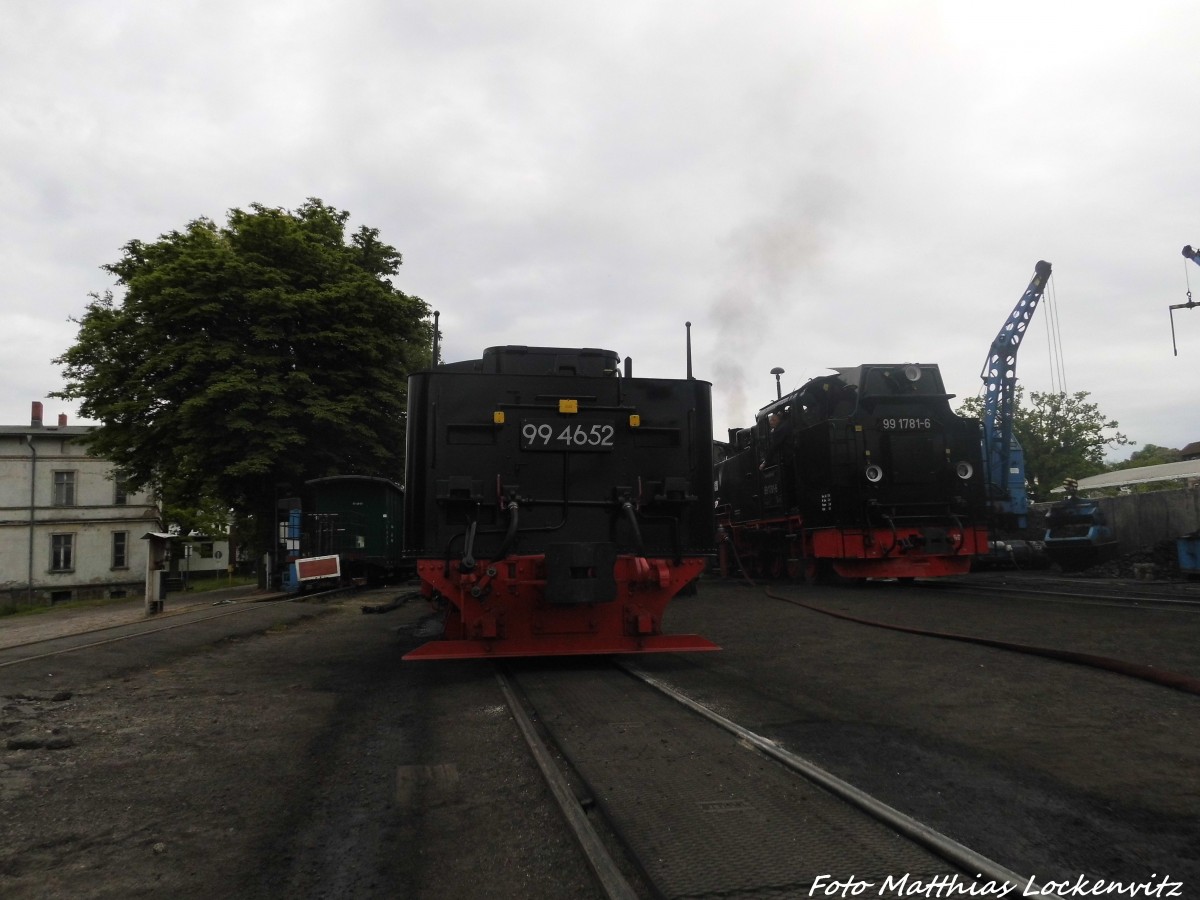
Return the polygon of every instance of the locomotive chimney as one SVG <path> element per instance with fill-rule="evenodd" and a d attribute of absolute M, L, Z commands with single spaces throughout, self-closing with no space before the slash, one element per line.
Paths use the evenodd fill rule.
<path fill-rule="evenodd" d="M 691 321 L 685 322 L 686 329 L 687 371 L 687 380 L 693 380 L 692 352 L 691 337 Z"/>
<path fill-rule="evenodd" d="M 439 324 L 440 312 L 435 310 L 433 314 L 433 338 L 431 368 L 438 366 L 438 359 L 440 350 L 439 345 Z"/>
<path fill-rule="evenodd" d="M 780 376 L 786 372 L 782 367 L 773 367 L 771 372 L 775 377 L 777 388 L 777 399 L 781 399 L 781 389 Z"/>
<path fill-rule="evenodd" d="M 33 401 L 31 409 L 31 427 L 39 428 L 43 426 L 43 404 L 39 401 Z"/>

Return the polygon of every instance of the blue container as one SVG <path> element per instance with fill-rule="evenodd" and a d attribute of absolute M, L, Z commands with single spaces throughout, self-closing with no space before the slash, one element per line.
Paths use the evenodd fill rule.
<path fill-rule="evenodd" d="M 1182 536 L 1177 539 L 1178 559 L 1181 573 L 1196 575 L 1200 573 L 1200 532 Z"/>

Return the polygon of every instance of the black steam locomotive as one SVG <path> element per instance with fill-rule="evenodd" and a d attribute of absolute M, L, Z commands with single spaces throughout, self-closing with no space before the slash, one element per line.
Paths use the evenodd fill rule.
<path fill-rule="evenodd" d="M 404 554 L 415 559 L 423 593 L 445 611 L 444 635 L 408 654 L 405 659 L 431 659 L 717 649 L 711 642 L 693 635 L 663 635 L 662 616 L 669 600 L 698 577 L 714 549 L 711 413 L 711 385 L 696 379 L 631 378 L 631 363 L 608 350 L 505 346 L 486 349 L 481 359 L 445 365 L 411 375 L 409 387 Z"/>
<path fill-rule="evenodd" d="M 729 442 L 717 448 L 717 516 L 722 535 L 720 558 L 723 573 L 736 566 L 759 577 L 803 577 L 807 580 L 934 577 L 968 572 L 973 554 L 987 551 L 985 488 L 982 474 L 980 423 L 954 414 L 937 365 L 900 364 L 837 368 L 834 374 L 815 378 L 760 410 L 754 427 L 730 430 Z"/>

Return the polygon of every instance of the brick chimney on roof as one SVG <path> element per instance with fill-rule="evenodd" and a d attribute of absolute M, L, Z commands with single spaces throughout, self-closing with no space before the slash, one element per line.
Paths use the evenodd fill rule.
<path fill-rule="evenodd" d="M 66 414 L 60 413 L 58 417 L 58 427 L 66 427 L 67 425 L 68 418 Z"/>
<path fill-rule="evenodd" d="M 43 404 L 39 401 L 33 401 L 31 409 L 31 427 L 39 428 L 43 426 Z"/>

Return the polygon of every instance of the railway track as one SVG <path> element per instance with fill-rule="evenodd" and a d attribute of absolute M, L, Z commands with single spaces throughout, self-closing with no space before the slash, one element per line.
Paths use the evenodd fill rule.
<path fill-rule="evenodd" d="M 0 649 L 0 668 L 12 667 L 91 648 L 134 640 L 167 631 L 195 626 L 210 621 L 234 615 L 241 615 L 261 605 L 238 606 L 206 615 L 195 615 L 188 613 L 180 613 L 175 617 L 181 620 L 168 623 L 119 624 L 29 641 Z M 289 602 L 289 600 L 264 601 L 271 605 Z"/>
<path fill-rule="evenodd" d="M 282 595 L 272 599 L 256 599 L 248 602 L 224 601 L 208 606 L 198 605 L 153 618 L 143 618 L 127 610 L 89 617 L 81 621 L 64 620 L 35 629 L 27 639 L 0 646 L 0 670 L 11 685 L 38 683 L 53 665 L 57 679 L 67 670 L 78 669 L 93 676 L 102 671 L 147 665 L 172 658 L 179 649 L 203 641 L 218 641 L 231 636 L 251 633 L 328 612 L 330 607 L 320 601 L 340 592 L 332 591 L 298 598 Z"/>
<path fill-rule="evenodd" d="M 740 725 L 634 665 L 620 663 L 497 667 L 497 678 L 524 737 L 607 898 L 664 897 L 905 896 L 938 889 L 982 896 L 1030 890 L 1035 883 L 958 843 L 827 772 L 813 762 Z"/>
<path fill-rule="evenodd" d="M 1020 576 L 1011 578 L 997 577 L 962 579 L 948 579 L 937 582 L 925 582 L 920 586 L 951 592 L 1012 595 L 1056 601 L 1104 604 L 1147 605 L 1184 608 L 1194 607 L 1200 612 L 1200 583 L 1186 582 L 1154 583 L 1142 583 L 1119 581 L 1060 579 Z"/>
<path fill-rule="evenodd" d="M 337 588 L 301 596 L 283 595 L 267 599 L 215 601 L 211 606 L 198 605 L 152 618 L 137 618 L 115 615 L 103 619 L 101 624 L 74 626 L 68 622 L 46 629 L 46 633 L 13 643 L 0 645 L 0 669 L 96 647 L 121 643 L 182 628 L 194 627 L 223 618 L 242 615 L 280 605 L 299 602 L 320 602 L 346 594 L 350 588 Z M 401 592 L 392 603 L 363 608 L 363 612 L 383 612 L 408 599 L 407 593 Z"/>

